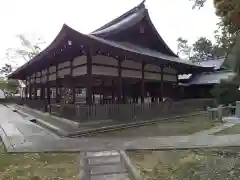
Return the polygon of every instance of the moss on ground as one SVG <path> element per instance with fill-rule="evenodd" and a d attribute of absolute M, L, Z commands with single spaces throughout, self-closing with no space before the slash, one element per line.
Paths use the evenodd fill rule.
<path fill-rule="evenodd" d="M 167 180 L 216 180 L 214 179 L 223 180 L 240 180 L 240 154 L 239 149 L 221 149 L 199 150 L 192 150 L 158 151 L 137 151 L 127 152 L 133 162 L 141 173 L 144 180 L 160 180 L 158 179 Z"/>
<path fill-rule="evenodd" d="M 209 129 L 213 127 L 217 124 L 219 124 L 218 122 L 214 121 L 210 121 L 207 116 L 208 115 L 196 115 L 198 116 L 193 116 L 185 118 L 181 118 L 176 120 L 172 120 L 168 122 L 168 120 L 167 120 L 157 123 L 151 125 L 147 125 L 139 127 L 114 131 L 96 135 L 102 137 L 108 137 L 106 136 L 113 137 L 136 137 L 157 136 L 171 136 L 184 135 L 188 135 L 204 130 Z"/>
<path fill-rule="evenodd" d="M 20 153 L 12 154 L 6 152 L 2 143 L 0 139 L 0 179 L 3 180 L 76 180 L 80 178 L 78 178 L 79 172 L 79 162 L 80 158 L 79 153 Z"/>
<path fill-rule="evenodd" d="M 214 134 L 215 135 L 220 135 L 235 134 L 240 134 L 240 125 L 238 124 L 236 125 L 235 125 L 231 127 L 225 129 Z"/>

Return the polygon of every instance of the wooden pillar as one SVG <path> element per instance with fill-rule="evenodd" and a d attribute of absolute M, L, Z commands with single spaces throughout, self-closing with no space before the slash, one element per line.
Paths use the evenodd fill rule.
<path fill-rule="evenodd" d="M 47 75 L 46 73 L 47 77 L 47 104 L 50 104 L 50 94 L 51 96 L 50 92 L 51 94 L 50 89 L 49 76 L 49 67 L 47 67 Z"/>
<path fill-rule="evenodd" d="M 37 82 L 36 81 L 37 77 L 37 73 L 35 73 L 34 82 L 34 98 L 36 101 L 37 97 Z"/>
<path fill-rule="evenodd" d="M 30 75 L 29 84 L 29 99 L 32 100 L 32 81 L 31 83 L 32 80 Z"/>
<path fill-rule="evenodd" d="M 101 79 L 100 89 L 101 93 L 100 94 L 100 103 L 102 104 L 106 103 L 104 101 L 105 96 L 104 93 L 105 88 L 104 90 L 104 78 Z"/>
<path fill-rule="evenodd" d="M 72 95 L 72 103 L 75 104 L 76 98 L 76 88 L 74 80 L 73 71 L 74 66 L 73 65 L 73 60 L 74 60 L 73 58 L 70 62 L 70 71 L 71 81 Z"/>
<path fill-rule="evenodd" d="M 43 93 L 44 95 L 43 90 L 44 92 L 42 77 L 43 79 L 43 74 L 41 69 L 40 74 L 40 100 L 43 100 L 44 98 Z"/>
<path fill-rule="evenodd" d="M 55 69 L 56 67 L 56 73 L 55 71 L 56 75 L 55 86 L 56 90 L 55 88 L 56 92 L 56 97 L 55 98 L 57 104 L 58 102 L 59 104 L 61 95 L 60 92 L 59 88 L 58 75 L 59 77 L 58 70 L 58 65 L 59 65 L 57 62 Z"/>
<path fill-rule="evenodd" d="M 112 79 L 112 84 L 111 82 L 112 86 L 111 88 L 112 92 L 112 104 L 116 103 L 115 102 L 115 87 L 114 89 L 115 85 L 114 87 L 115 83 L 114 85 L 114 79 Z"/>
<path fill-rule="evenodd" d="M 178 74 L 176 74 L 176 99 L 179 100 L 180 98 L 180 92 L 179 83 Z"/>
<path fill-rule="evenodd" d="M 25 81 L 25 91 L 24 89 L 25 93 L 25 98 L 27 101 L 28 97 L 28 79 L 27 81 L 28 77 Z"/>
<path fill-rule="evenodd" d="M 86 84 L 86 101 L 87 105 L 92 105 L 92 96 L 93 92 L 92 87 L 93 86 L 92 83 L 93 83 L 92 80 L 92 55 L 91 50 L 92 49 L 88 48 L 84 51 L 86 51 L 87 63 L 87 69 Z"/>
<path fill-rule="evenodd" d="M 145 72 L 144 74 L 145 70 L 145 62 L 142 62 L 141 73 L 142 74 L 141 81 L 141 103 L 144 103 L 145 91 Z"/>
<path fill-rule="evenodd" d="M 164 93 L 163 95 L 164 91 L 163 86 L 163 80 L 164 82 L 163 77 L 163 66 L 159 67 L 161 68 L 161 81 L 160 88 L 160 92 L 161 96 L 160 94 L 160 100 L 163 101 L 163 97 Z"/>
<path fill-rule="evenodd" d="M 121 68 L 122 64 L 123 61 L 119 59 L 118 60 L 118 103 L 122 103 L 123 99 L 122 100 L 123 90 L 124 92 L 123 88 L 122 75 L 122 66 Z"/>

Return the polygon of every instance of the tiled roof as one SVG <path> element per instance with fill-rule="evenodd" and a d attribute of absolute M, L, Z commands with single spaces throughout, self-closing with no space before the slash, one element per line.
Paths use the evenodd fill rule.
<path fill-rule="evenodd" d="M 216 84 L 220 83 L 220 80 L 227 80 L 233 78 L 233 77 L 235 74 L 234 72 L 230 71 L 217 71 L 219 72 L 203 73 L 198 75 L 192 76 L 188 83 L 186 84 L 188 85 L 192 85 L 209 84 Z"/>
<path fill-rule="evenodd" d="M 214 67 L 214 70 L 219 70 L 222 66 L 225 60 L 225 58 L 220 58 L 218 59 L 214 59 L 206 60 L 198 62 L 196 62 L 196 64 L 207 67 Z"/>

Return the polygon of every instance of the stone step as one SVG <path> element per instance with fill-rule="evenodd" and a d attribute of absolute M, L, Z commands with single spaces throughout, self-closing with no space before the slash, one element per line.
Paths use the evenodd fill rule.
<path fill-rule="evenodd" d="M 115 164 L 117 163 L 121 163 L 121 159 L 120 155 L 115 155 L 111 156 L 107 156 L 93 157 L 87 159 L 89 165 L 93 166 L 94 165 L 105 165 L 115 163 Z"/>
<path fill-rule="evenodd" d="M 117 164 L 105 165 L 91 166 L 90 169 L 90 173 L 91 175 L 106 174 L 110 174 L 117 173 L 121 174 L 122 173 L 126 173 L 127 171 L 127 170 L 123 164 L 119 164 L 119 163 Z"/>
<path fill-rule="evenodd" d="M 128 172 L 130 171 L 125 159 L 126 158 L 120 151 L 112 150 L 113 151 L 83 152 L 81 156 L 82 158 L 81 165 L 83 165 L 84 169 L 84 175 L 85 179 L 83 180 L 130 180 L 130 177 L 132 177 L 132 172 Z"/>
<path fill-rule="evenodd" d="M 86 158 L 93 157 L 109 156 L 119 155 L 121 154 L 117 151 L 115 150 L 111 150 L 113 151 L 102 151 L 98 152 L 100 151 L 96 152 L 87 152 L 86 154 Z"/>
<path fill-rule="evenodd" d="M 123 174 L 116 174 L 102 175 L 97 175 L 91 176 L 91 180 L 131 180 L 128 175 L 127 173 Z"/>

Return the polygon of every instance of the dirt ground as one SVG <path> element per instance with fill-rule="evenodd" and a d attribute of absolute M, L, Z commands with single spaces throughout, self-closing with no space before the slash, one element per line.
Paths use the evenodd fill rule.
<path fill-rule="evenodd" d="M 141 127 L 132 128 L 123 130 L 118 130 L 101 134 L 97 134 L 96 136 L 105 137 L 137 137 L 158 136 L 169 136 L 184 135 L 188 135 L 204 130 L 209 129 L 220 123 L 215 121 L 214 122 L 209 120 L 207 116 L 208 115 L 196 115 L 198 116 L 194 116 L 186 118 L 177 119 L 176 121 L 172 120 L 168 122 L 168 120 L 154 124 L 150 125 L 146 125 Z"/>
<path fill-rule="evenodd" d="M 78 180 L 79 172 L 79 162 L 80 158 L 79 153 L 24 153 L 10 154 L 6 152 L 2 143 L 0 139 L 0 179 L 3 180 Z"/>
<path fill-rule="evenodd" d="M 141 151 L 127 152 L 133 162 L 141 173 L 145 180 L 209 180 L 240 180 L 240 152 L 238 147 L 234 149 L 222 149 L 200 150 L 186 150 L 164 151 Z"/>
<path fill-rule="evenodd" d="M 233 126 L 225 129 L 214 134 L 215 135 L 220 135 L 235 134 L 240 134 L 240 125 L 238 124 L 237 124 Z"/>

